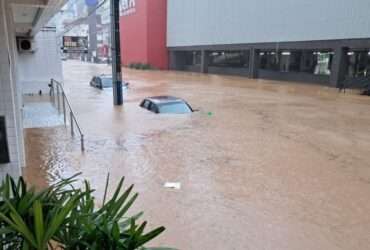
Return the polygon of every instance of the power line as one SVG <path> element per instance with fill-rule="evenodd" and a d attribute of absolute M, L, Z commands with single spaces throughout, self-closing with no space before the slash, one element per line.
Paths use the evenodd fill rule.
<path fill-rule="evenodd" d="M 73 2 L 71 3 L 70 1 L 72 0 L 69 0 L 69 4 L 68 9 L 69 10 L 74 6 L 78 3 L 76 2 L 82 1 L 80 0 L 76 0 Z"/>
<path fill-rule="evenodd" d="M 94 12 L 104 5 L 107 0 L 103 0 L 102 2 L 89 12 L 87 16 L 80 18 L 74 21 L 68 25 L 66 30 L 61 33 L 61 35 L 62 35 L 68 32 L 74 28 L 74 27 L 79 25 L 81 24 L 92 15 L 94 14 Z"/>
<path fill-rule="evenodd" d="M 58 35 L 58 37 L 59 37 L 72 30 L 75 26 L 79 26 L 80 25 L 85 21 L 92 15 L 107 2 L 107 0 L 103 0 L 102 2 L 95 7 L 89 13 L 88 11 L 88 15 L 84 17 L 78 19 L 69 24 L 65 30 Z"/>

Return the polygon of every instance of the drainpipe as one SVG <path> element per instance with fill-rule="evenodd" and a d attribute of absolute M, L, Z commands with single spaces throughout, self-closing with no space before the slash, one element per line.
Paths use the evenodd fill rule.
<path fill-rule="evenodd" d="M 38 22 L 39 21 L 42 14 L 44 10 L 43 8 L 38 8 L 32 22 L 32 27 L 29 31 L 28 33 L 28 37 L 29 36 L 35 35 L 33 34 L 33 30 L 32 28 L 35 27 Z"/>
<path fill-rule="evenodd" d="M 43 10 L 44 9 L 38 8 L 34 18 L 32 22 L 32 26 L 35 26 L 39 20 L 42 14 Z"/>

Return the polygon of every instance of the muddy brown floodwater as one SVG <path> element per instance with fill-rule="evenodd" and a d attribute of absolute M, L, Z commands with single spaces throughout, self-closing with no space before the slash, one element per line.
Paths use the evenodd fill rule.
<path fill-rule="evenodd" d="M 78 139 L 72 140 L 64 127 L 57 127 L 25 130 L 26 137 L 27 165 L 23 173 L 29 181 L 39 186 L 46 186 L 58 178 L 68 176 L 76 172 L 83 172 L 82 177 L 90 180 L 98 197 L 102 196 L 106 174 L 111 173 L 111 188 L 116 184 L 121 176 L 126 176 L 127 184 L 134 183 L 140 195 L 134 209 L 142 209 L 152 226 L 165 225 L 167 229 L 163 235 L 154 241 L 152 245 L 166 245 L 184 250 L 281 249 L 311 250 L 323 249 L 364 250 L 370 248 L 370 98 L 350 93 L 345 95 L 328 88 L 319 86 L 248 79 L 244 78 L 189 73 L 124 70 L 124 78 L 129 81 L 131 87 L 125 95 L 125 104 L 121 107 L 112 107 L 112 90 L 101 91 L 88 86 L 92 74 L 110 72 L 109 66 L 88 64 L 75 61 L 66 61 L 64 65 L 65 87 L 86 137 L 86 152 L 81 154 Z M 139 103 L 144 97 L 164 94 L 173 95 L 184 98 L 196 109 L 200 111 L 190 115 L 156 115 L 140 108 Z M 170 190 L 163 187 L 166 181 L 182 183 L 181 190 Z"/>

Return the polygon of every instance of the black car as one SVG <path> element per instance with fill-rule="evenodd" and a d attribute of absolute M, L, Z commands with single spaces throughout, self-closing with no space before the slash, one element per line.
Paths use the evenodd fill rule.
<path fill-rule="evenodd" d="M 189 104 L 185 101 L 183 99 L 171 96 L 157 96 L 155 97 L 150 97 L 146 98 L 141 102 L 140 107 L 144 108 L 152 112 L 157 113 L 165 113 L 182 114 L 191 113 L 194 111 L 193 110 Z"/>
<path fill-rule="evenodd" d="M 112 76 L 110 75 L 106 75 L 102 74 L 104 75 L 94 76 L 90 82 L 90 84 L 93 88 L 94 87 L 101 89 L 107 88 L 111 88 L 113 87 L 113 83 Z M 126 81 L 123 85 L 123 88 L 128 88 L 128 84 Z"/>

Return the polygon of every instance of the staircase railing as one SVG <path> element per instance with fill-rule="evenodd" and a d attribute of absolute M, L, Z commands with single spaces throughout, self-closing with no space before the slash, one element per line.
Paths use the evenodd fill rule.
<path fill-rule="evenodd" d="M 80 136 L 81 146 L 81 151 L 85 151 L 85 148 L 84 135 L 74 113 L 70 103 L 66 95 L 63 87 L 62 84 L 54 79 L 51 79 L 49 87 L 50 87 L 50 95 L 52 103 L 57 106 L 58 111 L 59 113 L 63 112 L 63 117 L 65 126 L 67 126 L 68 117 L 69 117 L 70 125 L 71 136 L 74 137 L 75 135 L 75 126 Z"/>

